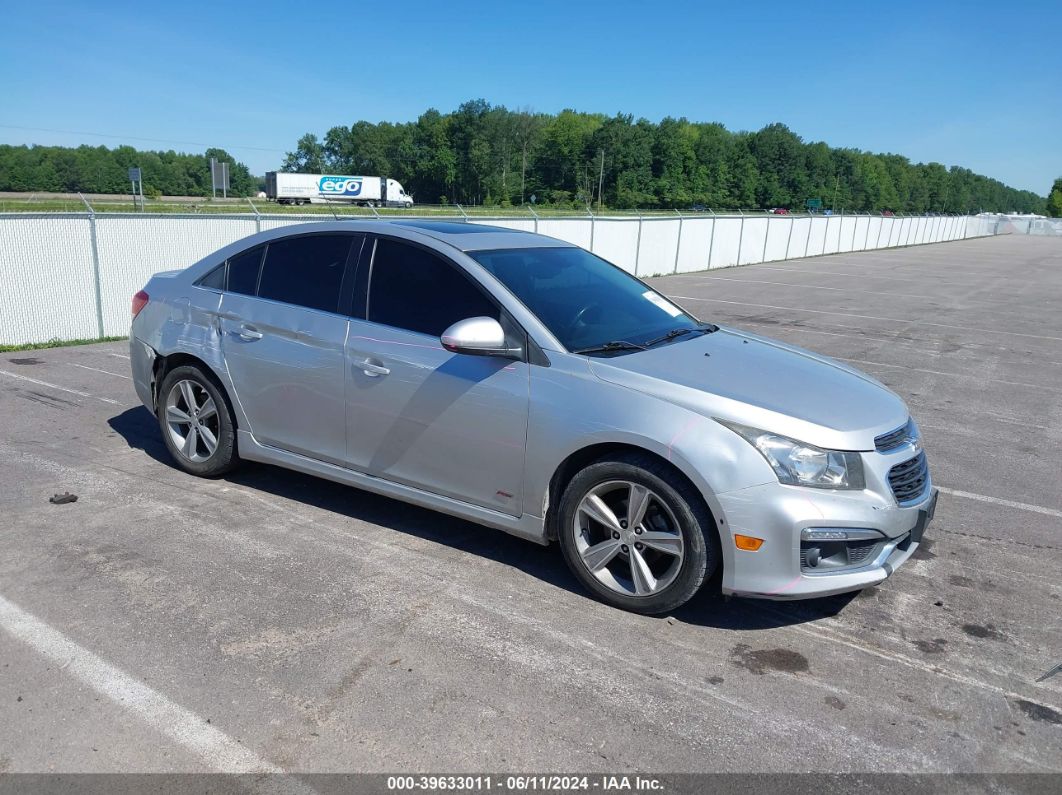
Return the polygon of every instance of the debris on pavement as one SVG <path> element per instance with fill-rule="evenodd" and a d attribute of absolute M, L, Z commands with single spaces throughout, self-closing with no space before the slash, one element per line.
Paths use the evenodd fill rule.
<path fill-rule="evenodd" d="M 1060 663 L 1051 669 L 1046 672 L 1040 677 L 1036 681 L 1037 683 L 1045 681 L 1049 678 L 1062 671 L 1062 663 Z"/>

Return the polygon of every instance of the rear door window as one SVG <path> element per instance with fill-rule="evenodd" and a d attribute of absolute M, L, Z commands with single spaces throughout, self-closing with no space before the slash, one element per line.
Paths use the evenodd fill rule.
<path fill-rule="evenodd" d="M 368 321 L 438 337 L 452 324 L 462 319 L 483 316 L 501 319 L 498 307 L 458 268 L 436 255 L 419 247 L 387 239 L 378 239 L 373 260 L 368 299 Z"/>
<path fill-rule="evenodd" d="M 347 234 L 304 235 L 272 242 L 268 246 L 258 288 L 258 297 L 329 312 L 339 312 L 343 279 L 349 253 L 355 236 Z M 232 276 L 230 272 L 230 290 Z"/>
<path fill-rule="evenodd" d="M 227 283 L 225 287 L 228 291 L 248 295 L 255 295 L 264 247 L 257 247 L 229 259 L 227 265 Z"/>

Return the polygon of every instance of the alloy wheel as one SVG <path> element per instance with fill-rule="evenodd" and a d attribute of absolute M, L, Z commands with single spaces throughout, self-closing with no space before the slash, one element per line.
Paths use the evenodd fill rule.
<path fill-rule="evenodd" d="M 174 448 L 186 459 L 193 462 L 204 462 L 212 457 L 217 448 L 220 431 L 220 419 L 215 402 L 202 384 L 192 380 L 181 380 L 174 384 L 167 395 L 164 407 L 165 422 Z"/>
<path fill-rule="evenodd" d="M 675 580 L 681 568 L 685 550 L 683 536 L 674 514 L 662 498 L 645 486 L 631 481 L 615 480 L 599 484 L 584 495 L 575 514 L 572 530 L 579 559 L 588 572 L 609 589 L 626 596 L 651 596 L 664 590 Z"/>

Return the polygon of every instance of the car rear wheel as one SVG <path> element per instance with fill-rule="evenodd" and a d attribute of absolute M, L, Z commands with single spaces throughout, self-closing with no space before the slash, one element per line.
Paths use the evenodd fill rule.
<path fill-rule="evenodd" d="M 187 365 L 174 368 L 165 376 L 159 391 L 158 417 L 165 444 L 178 465 L 187 472 L 204 477 L 215 477 L 231 470 L 239 462 L 235 441 L 235 425 L 229 405 L 220 387 L 213 378 L 195 366 Z"/>
<path fill-rule="evenodd" d="M 564 491 L 559 510 L 559 540 L 566 562 L 580 582 L 599 599 L 616 607 L 646 614 L 658 614 L 673 610 L 690 600 L 717 568 L 720 557 L 713 524 L 709 512 L 692 486 L 663 463 L 645 455 L 635 454 L 598 461 L 579 472 Z"/>

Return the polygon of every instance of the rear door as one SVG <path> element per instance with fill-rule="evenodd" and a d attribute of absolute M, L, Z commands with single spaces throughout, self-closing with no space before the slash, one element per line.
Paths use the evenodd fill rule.
<path fill-rule="evenodd" d="M 520 515 L 529 394 L 529 369 L 525 361 L 450 353 L 442 347 L 438 336 L 452 323 L 469 317 L 492 316 L 511 324 L 488 295 L 455 264 L 434 252 L 403 241 L 379 238 L 370 259 L 371 241 L 367 243 L 358 282 L 361 295 L 363 276 L 367 276 L 367 295 L 356 298 L 356 312 L 367 319 L 352 319 L 347 344 L 348 370 L 348 460 L 353 468 L 428 491 L 515 515 Z M 516 340 L 522 332 L 510 325 Z"/>
<path fill-rule="evenodd" d="M 257 442 L 340 464 L 345 460 L 345 387 L 344 346 L 347 332 L 349 303 L 353 270 L 364 236 L 346 233 L 300 235 L 270 242 L 255 255 L 248 253 L 243 261 L 229 260 L 228 287 L 221 304 L 222 349 L 231 382 Z"/>

